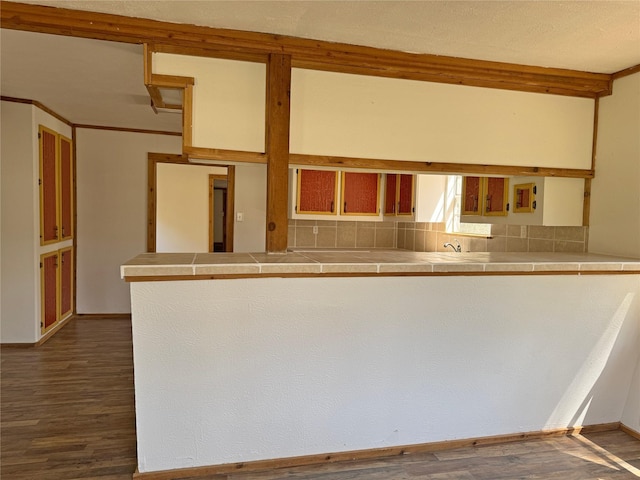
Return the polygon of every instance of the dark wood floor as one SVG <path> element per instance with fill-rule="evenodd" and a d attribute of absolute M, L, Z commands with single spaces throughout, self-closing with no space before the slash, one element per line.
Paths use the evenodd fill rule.
<path fill-rule="evenodd" d="M 130 480 L 136 464 L 132 356 L 130 323 L 126 319 L 74 319 L 42 347 L 34 348 L 2 348 L 1 397 L 0 477 L 4 480 L 68 480 L 75 479 Z M 619 430 L 571 437 L 560 437 L 497 445 L 466 448 L 376 460 L 284 469 L 267 472 L 238 474 L 199 478 L 213 480 L 494 480 L 509 479 L 615 480 L 640 478 L 640 442 Z"/>
<path fill-rule="evenodd" d="M 119 480 L 130 479 L 136 467 L 136 451 L 131 326 L 130 320 L 116 319 L 74 319 L 46 343 L 36 348 L 1 348 L 1 417 L 0 471 L 2 480 L 57 480 L 97 478 Z"/>

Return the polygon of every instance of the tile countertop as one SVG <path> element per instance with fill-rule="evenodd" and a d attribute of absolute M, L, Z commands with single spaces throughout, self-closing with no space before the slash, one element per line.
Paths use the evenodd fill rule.
<path fill-rule="evenodd" d="M 456 274 L 464 275 L 503 274 L 619 274 L 640 274 L 640 259 L 627 258 L 593 254 L 559 253 L 506 253 L 470 252 L 466 253 L 418 252 L 399 250 L 308 250 L 277 254 L 255 253 L 142 253 L 121 266 L 121 277 L 130 281 L 153 279 L 148 277 L 157 277 L 168 280 L 177 277 L 181 279 L 238 276 L 282 276 L 351 275 L 355 276 L 413 274 L 423 275 Z"/>

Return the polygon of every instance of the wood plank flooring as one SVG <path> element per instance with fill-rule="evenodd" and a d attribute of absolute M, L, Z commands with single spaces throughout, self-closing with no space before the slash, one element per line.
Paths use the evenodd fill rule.
<path fill-rule="evenodd" d="M 0 476 L 3 480 L 68 480 L 77 479 L 130 480 L 136 464 L 132 357 L 130 324 L 128 320 L 104 318 L 100 319 L 75 319 L 39 348 L 2 348 L 1 395 Z M 204 477 L 198 480 L 480 480 L 522 479 L 605 480 L 640 479 L 640 441 L 619 430 L 591 434 L 458 449 L 373 460 Z"/>
<path fill-rule="evenodd" d="M 136 450 L 131 325 L 128 319 L 73 319 L 44 344 L 36 348 L 1 348 L 0 477 L 4 480 L 59 480 L 99 478 L 105 480 L 130 480 L 136 467 Z"/>

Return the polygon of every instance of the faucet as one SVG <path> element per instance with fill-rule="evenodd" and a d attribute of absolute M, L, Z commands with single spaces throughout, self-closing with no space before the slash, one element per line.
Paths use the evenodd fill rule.
<path fill-rule="evenodd" d="M 460 253 L 462 250 L 461 251 L 461 246 L 458 240 L 456 239 L 452 240 L 458 245 L 456 246 L 451 243 L 446 243 L 442 246 L 445 248 L 450 247 L 452 248 L 454 252 Z"/>

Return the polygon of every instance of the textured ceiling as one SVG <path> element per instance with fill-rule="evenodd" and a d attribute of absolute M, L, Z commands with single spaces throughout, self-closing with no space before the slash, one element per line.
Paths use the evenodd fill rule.
<path fill-rule="evenodd" d="M 611 73 L 640 64 L 640 0 L 620 1 L 277 1 L 160 0 L 67 0 L 43 1 L 23 0 L 23 2 L 216 27 L 272 33 L 414 52 L 605 73 Z M 153 114 L 142 80 L 142 49 L 138 46 L 24 32 L 2 30 L 0 39 L 2 95 L 38 100 L 75 123 L 180 131 L 179 114 Z"/>
<path fill-rule="evenodd" d="M 273 1 L 163 0 L 159 1 L 83 0 L 31 1 L 26 2 L 155 19 L 165 21 L 280 34 L 398 50 L 551 67 L 558 67 L 602 73 L 611 73 L 640 63 L 640 0 L 622 1 L 457 1 Z"/>

